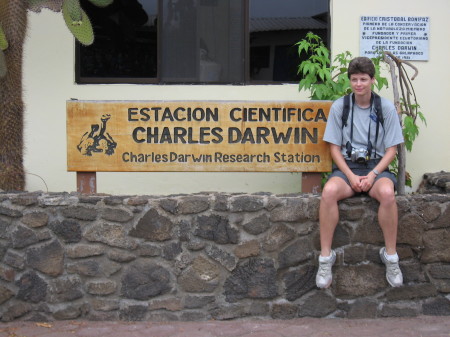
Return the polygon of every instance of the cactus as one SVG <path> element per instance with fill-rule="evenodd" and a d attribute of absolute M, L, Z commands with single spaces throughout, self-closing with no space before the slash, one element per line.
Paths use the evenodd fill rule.
<path fill-rule="evenodd" d="M 52 10 L 58 12 L 61 10 L 63 0 L 23 0 L 28 2 L 29 6 L 29 10 L 36 12 L 41 12 L 39 11 L 43 8 L 47 8 Z M 108 6 L 114 2 L 114 0 L 89 0 L 90 2 L 96 6 L 100 7 L 104 7 Z"/>
<path fill-rule="evenodd" d="M 5 56 L 3 52 L 5 50 L 8 48 L 8 42 L 4 33 L 1 23 L 0 24 L 0 78 L 3 78 L 6 74 L 7 71 L 6 64 Z"/>
<path fill-rule="evenodd" d="M 80 2 L 79 0 L 65 0 L 63 1 L 62 10 L 64 17 L 68 16 L 72 22 L 68 22 L 72 25 L 81 25 L 82 17 L 83 15 L 81 7 Z"/>
<path fill-rule="evenodd" d="M 6 76 L 6 74 L 7 70 L 5 57 L 2 49 L 0 49 L 0 78 L 2 78 Z"/>
<path fill-rule="evenodd" d="M 3 29 L 1 22 L 0 23 L 0 49 L 2 50 L 6 50 L 8 46 L 8 42 L 6 38 L 6 36 Z"/>
<path fill-rule="evenodd" d="M 108 6 L 113 3 L 114 0 L 89 0 L 90 2 L 96 6 L 100 7 L 104 7 Z"/>
<path fill-rule="evenodd" d="M 30 7 L 39 6 L 43 5 L 46 1 L 47 0 L 27 0 L 29 4 Z"/>
<path fill-rule="evenodd" d="M 57 11 L 62 11 L 63 17 L 68 28 L 74 36 L 81 44 L 88 45 L 92 44 L 94 40 L 94 35 L 91 22 L 86 14 L 80 5 L 80 0 L 26 0 L 29 5 L 29 9 L 38 13 L 43 8 L 48 8 Z M 88 0 L 93 4 L 99 7 L 104 7 L 108 6 L 114 2 L 114 0 Z"/>
<path fill-rule="evenodd" d="M 53 11 L 57 12 L 61 11 L 62 4 L 62 0 L 27 0 L 29 4 L 28 10 L 36 12 L 40 12 L 42 8 L 47 8 Z"/>
<path fill-rule="evenodd" d="M 24 105 L 22 99 L 22 64 L 23 48 L 27 26 L 27 10 L 38 12 L 43 8 L 47 8 L 57 12 L 62 11 L 64 19 L 69 29 L 82 44 L 89 44 L 93 42 L 93 35 L 92 26 L 86 14 L 80 6 L 79 0 L 0 0 L 0 100 L 1 104 L 0 109 L 0 190 L 23 190 L 25 186 L 25 176 L 23 164 L 23 127 Z M 114 0 L 88 0 L 97 6 L 104 7 L 111 4 Z"/>
<path fill-rule="evenodd" d="M 27 22 L 27 2 L 22 0 L 0 0 L 0 19 L 4 35 L 8 38 L 9 44 L 8 48 L 3 52 L 6 65 L 7 65 L 7 72 L 3 78 L 0 78 L 0 100 L 1 104 L 0 115 L 0 189 L 7 190 L 23 190 L 25 183 L 25 177 L 23 165 L 23 129 L 24 107 L 22 96 L 22 64 L 23 46 L 26 34 Z"/>
<path fill-rule="evenodd" d="M 81 43 L 84 45 L 89 45 L 93 43 L 94 37 L 93 29 L 90 21 L 86 14 L 80 6 L 79 0 L 64 0 L 63 3 L 62 10 L 64 19 L 67 26 L 72 33 L 77 39 Z"/>

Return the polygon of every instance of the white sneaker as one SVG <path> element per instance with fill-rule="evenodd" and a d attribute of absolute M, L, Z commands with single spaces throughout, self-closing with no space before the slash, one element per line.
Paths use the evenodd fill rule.
<path fill-rule="evenodd" d="M 331 285 L 332 281 L 332 267 L 335 262 L 336 258 L 336 254 L 333 249 L 330 256 L 329 257 L 325 257 L 319 256 L 319 266 L 318 271 L 316 277 L 316 284 L 318 288 L 327 288 Z"/>
<path fill-rule="evenodd" d="M 386 257 L 386 252 L 385 247 L 384 247 L 379 250 L 380 257 L 382 261 L 386 266 L 386 278 L 389 284 L 393 287 L 399 287 L 403 285 L 403 278 L 402 273 L 399 267 L 398 258 L 398 256 L 396 260 L 397 261 L 389 261 Z"/>

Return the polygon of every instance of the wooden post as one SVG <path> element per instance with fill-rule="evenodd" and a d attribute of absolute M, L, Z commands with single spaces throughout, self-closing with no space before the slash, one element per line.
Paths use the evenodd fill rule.
<path fill-rule="evenodd" d="M 316 194 L 321 192 L 322 191 L 321 184 L 322 177 L 322 173 L 318 172 L 305 172 L 303 173 L 302 174 L 302 193 L 312 193 Z"/>
<path fill-rule="evenodd" d="M 77 172 L 77 192 L 78 192 L 82 194 L 93 194 L 97 193 L 96 178 L 96 172 Z"/>

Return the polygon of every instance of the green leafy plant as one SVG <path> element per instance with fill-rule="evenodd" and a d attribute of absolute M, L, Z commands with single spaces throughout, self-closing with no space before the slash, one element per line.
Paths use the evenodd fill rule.
<path fill-rule="evenodd" d="M 403 121 L 403 132 L 405 143 L 405 147 L 410 153 L 412 150 L 413 143 L 419 134 L 419 127 L 416 122 L 416 118 L 419 117 L 422 122 L 426 125 L 426 120 L 423 113 L 419 111 L 420 105 L 418 104 L 410 104 L 409 107 L 415 111 L 415 117 L 408 114 L 404 114 Z M 406 103 L 401 99 L 401 106 L 404 107 Z M 406 111 L 403 107 L 401 111 Z"/>
<path fill-rule="evenodd" d="M 426 125 L 426 120 L 422 112 L 418 110 L 421 106 L 417 104 L 410 104 L 409 108 L 415 110 L 415 117 L 405 113 L 402 114 L 402 128 L 404 139 L 404 144 L 407 151 L 410 152 L 412 151 L 413 144 L 416 138 L 419 134 L 419 127 L 416 123 L 416 117 L 418 116 L 422 122 Z M 398 157 L 396 157 L 390 166 L 390 170 L 397 175 L 399 171 L 399 164 Z M 411 187 L 412 187 L 412 182 L 410 174 L 407 172 L 405 172 L 405 185 Z M 403 100 L 401 100 L 402 112 L 406 111 L 405 108 L 405 104 Z"/>
<path fill-rule="evenodd" d="M 397 176 L 398 176 L 399 168 L 399 163 L 398 156 L 394 158 L 389 167 L 389 170 Z M 405 172 L 405 185 L 410 187 L 412 186 L 412 182 L 410 174 L 407 172 Z"/>
<path fill-rule="evenodd" d="M 335 100 L 352 92 L 347 74 L 348 65 L 352 58 L 352 54 L 348 51 L 336 55 L 333 65 L 330 58 L 330 52 L 319 36 L 309 32 L 304 39 L 297 43 L 299 56 L 302 57 L 305 53 L 308 58 L 301 62 L 298 68 L 298 73 L 302 78 L 299 83 L 299 91 L 304 90 L 309 91 L 311 100 Z M 376 80 L 375 87 L 379 90 L 388 85 L 388 80 L 380 75 L 380 71 L 381 55 L 379 57 L 372 59 L 374 63 L 376 71 L 375 76 Z"/>

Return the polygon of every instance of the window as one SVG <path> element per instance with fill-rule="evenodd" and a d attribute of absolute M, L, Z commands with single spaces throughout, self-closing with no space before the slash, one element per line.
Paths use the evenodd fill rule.
<path fill-rule="evenodd" d="M 204 82 L 223 83 L 242 83 L 244 79 L 244 38 L 243 32 L 245 20 L 243 14 L 244 10 L 243 1 L 239 0 L 165 0 L 162 7 L 161 44 L 162 61 L 161 59 L 161 82 L 192 83 Z"/>
<path fill-rule="evenodd" d="M 115 0 L 113 4 L 105 8 L 94 7 L 88 0 L 81 0 L 81 4 L 91 20 L 94 28 L 95 38 L 94 44 L 86 47 L 77 44 L 76 53 L 76 83 L 211 83 L 242 84 L 288 82 L 298 82 L 297 67 L 300 61 L 294 44 L 304 37 L 308 31 L 312 31 L 323 38 L 326 44 L 328 40 L 328 0 L 137 0 Z"/>
<path fill-rule="evenodd" d="M 268 82 L 297 82 L 301 79 L 297 75 L 297 68 L 300 61 L 295 43 L 302 39 L 308 31 L 312 31 L 323 38 L 326 44 L 328 40 L 328 1 L 285 0 L 278 2 L 270 0 L 250 0 L 249 27 L 250 63 L 250 81 L 255 82 L 259 81 Z M 260 63 L 264 58 L 265 64 Z"/>

